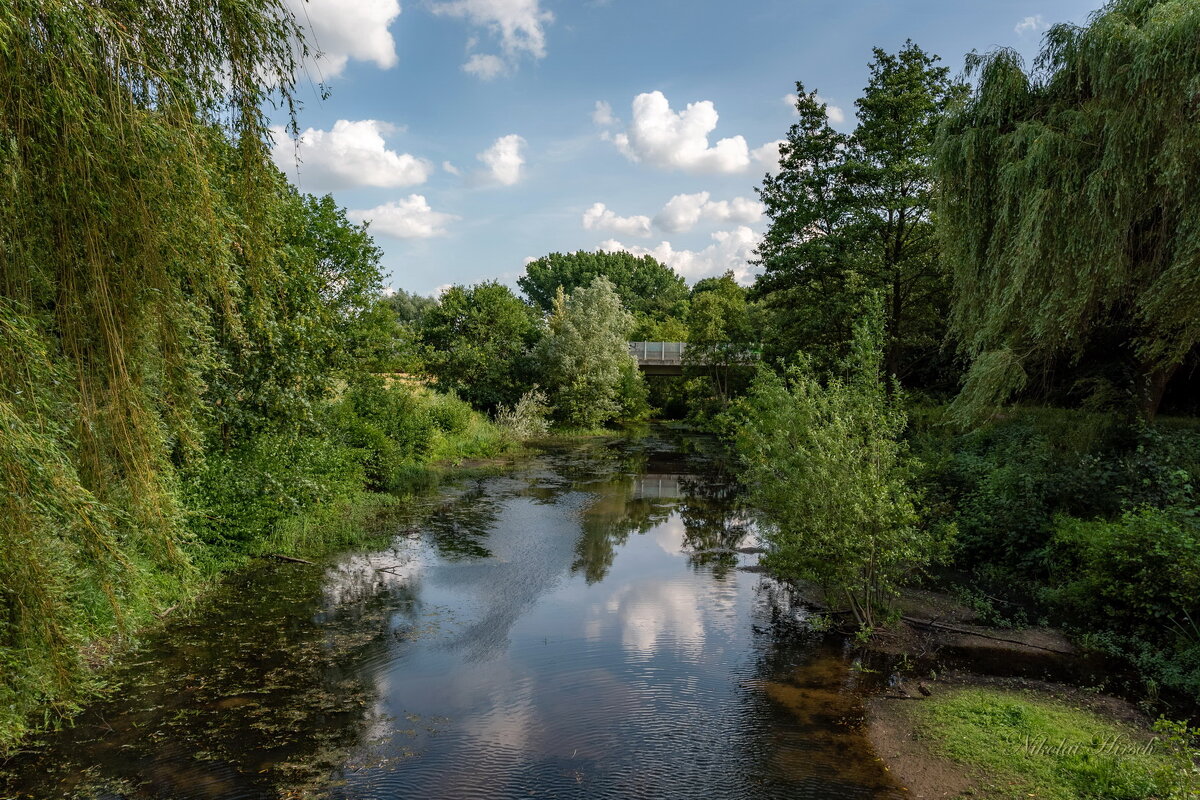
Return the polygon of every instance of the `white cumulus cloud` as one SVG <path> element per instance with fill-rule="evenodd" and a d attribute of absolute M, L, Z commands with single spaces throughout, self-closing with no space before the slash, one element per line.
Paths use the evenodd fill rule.
<path fill-rule="evenodd" d="M 1046 23 L 1041 15 L 1024 17 L 1013 29 L 1018 34 L 1023 36 L 1027 34 L 1037 33 L 1037 32 L 1048 29 L 1049 25 Z"/>
<path fill-rule="evenodd" d="M 342 73 L 350 59 L 373 62 L 378 68 L 386 69 L 395 66 L 398 60 L 393 37 L 388 28 L 402 11 L 398 0 L 287 0 L 288 7 L 294 13 L 299 24 L 305 28 L 306 41 L 310 51 L 321 54 L 318 63 L 320 78 L 334 77 Z"/>
<path fill-rule="evenodd" d="M 623 250 L 638 256 L 650 255 L 667 265 L 686 278 L 693 281 L 722 274 L 731 269 L 739 283 L 748 284 L 753 278 L 750 262 L 762 236 L 746 226 L 739 226 L 733 230 L 717 231 L 711 235 L 713 243 L 700 251 L 676 250 L 667 240 L 652 248 L 626 245 L 612 239 L 602 242 L 599 246 L 600 250 L 613 251 Z"/>
<path fill-rule="evenodd" d="M 584 212 L 582 219 L 582 226 L 588 230 L 600 230 L 615 233 L 619 235 L 646 237 L 651 235 L 649 217 L 642 215 L 626 217 L 620 217 L 606 207 L 604 203 L 597 202 Z"/>
<path fill-rule="evenodd" d="M 750 153 L 746 140 L 740 135 L 721 139 L 711 146 L 707 136 L 716 128 L 719 116 L 713 103 L 707 100 L 689 104 L 683 111 L 675 112 L 661 91 L 638 94 L 632 102 L 632 121 L 627 131 L 614 135 L 612 139 L 622 153 L 632 161 L 647 163 L 656 167 L 704 173 L 735 173 L 745 170 L 750 164 Z"/>
<path fill-rule="evenodd" d="M 521 168 L 524 163 L 524 158 L 521 151 L 526 142 L 520 135 L 510 134 L 499 138 L 486 150 L 477 154 L 477 158 L 487 166 L 490 179 L 503 185 L 512 185 L 518 182 L 521 176 Z"/>
<path fill-rule="evenodd" d="M 298 174 L 303 190 L 313 192 L 325 192 L 358 187 L 397 187 L 424 183 L 435 168 L 431 162 L 407 153 L 398 153 L 387 148 L 383 135 L 397 130 L 394 126 L 375 120 L 338 120 L 329 131 L 310 128 L 301 133 L 298 144 L 292 142 L 282 127 L 271 128 L 275 143 L 272 154 L 277 167 L 289 174 Z"/>
<path fill-rule="evenodd" d="M 361 222 L 369 222 L 371 232 L 401 239 L 424 238 L 445 235 L 445 225 L 459 218 L 455 215 L 434 211 L 423 195 L 411 194 L 407 198 L 389 202 L 371 209 L 363 210 L 348 210 L 347 215 L 350 219 Z"/>
<path fill-rule="evenodd" d="M 751 224 L 761 219 L 764 209 L 763 205 L 746 197 L 736 197 L 728 201 L 711 201 L 709 192 L 701 192 L 693 194 L 681 194 L 673 196 L 656 216 L 653 221 L 656 226 L 668 232 L 685 232 L 691 230 L 701 219 L 718 222 L 735 222 L 743 224 Z"/>
<path fill-rule="evenodd" d="M 844 110 L 840 107 L 831 103 L 829 100 L 818 95 L 817 101 L 826 104 L 826 114 L 830 122 L 834 124 L 844 123 L 846 118 Z"/>
<path fill-rule="evenodd" d="M 787 140 L 774 140 L 752 150 L 750 154 L 753 160 L 768 171 L 773 173 L 778 172 L 780 157 L 780 147 Z"/>
<path fill-rule="evenodd" d="M 507 70 L 507 66 L 524 54 L 538 60 L 546 56 L 545 26 L 553 21 L 553 13 L 540 8 L 540 0 L 450 0 L 434 3 L 431 7 L 434 13 L 464 19 L 473 25 L 487 29 L 497 40 L 509 64 L 494 55 L 472 56 L 463 67 L 465 71 L 485 79 L 491 79 Z M 467 50 L 473 49 L 476 40 L 472 37 Z"/>

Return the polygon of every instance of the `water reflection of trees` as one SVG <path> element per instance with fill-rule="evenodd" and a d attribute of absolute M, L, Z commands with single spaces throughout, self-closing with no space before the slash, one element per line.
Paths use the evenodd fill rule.
<path fill-rule="evenodd" d="M 664 440 L 651 437 L 631 443 L 619 440 L 610 444 L 609 473 L 602 483 L 592 467 L 590 483 L 575 482 L 572 486 L 597 492 L 597 498 L 584 512 L 573 571 L 583 573 L 589 584 L 602 580 L 612 565 L 616 550 L 634 533 L 644 533 L 665 522 L 677 511 L 685 526 L 684 546 L 695 569 L 710 569 L 718 579 L 737 566 L 737 555 L 729 552 L 741 544 L 748 532 L 746 519 L 737 511 L 737 496 L 741 490 L 729 470 L 724 455 L 711 436 L 683 435 Z M 679 490 L 676 497 L 646 497 L 636 495 L 638 475 L 677 477 Z"/>
<path fill-rule="evenodd" d="M 761 789 L 761 797 L 881 798 L 902 796 L 875 755 L 863 731 L 864 699 L 887 674 L 885 666 L 862 659 L 862 667 L 854 668 L 855 655 L 841 638 L 815 632 L 799 619 L 805 612 L 785 587 L 766 579 L 759 585 L 755 621 L 755 662 L 752 679 L 744 685 L 744 716 L 754 726 L 738 741 L 745 754 L 734 761 L 747 769 Z"/>
<path fill-rule="evenodd" d="M 457 560 L 488 557 L 492 554 L 484 544 L 499 515 L 504 495 L 493 490 L 488 479 L 479 479 L 471 482 L 458 494 L 440 499 L 436 504 L 427 508 L 419 526 L 441 555 L 448 560 Z"/>

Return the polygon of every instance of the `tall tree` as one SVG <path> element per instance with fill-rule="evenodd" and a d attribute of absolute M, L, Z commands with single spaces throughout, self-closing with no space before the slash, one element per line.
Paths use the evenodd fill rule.
<path fill-rule="evenodd" d="M 852 276 L 853 237 L 848 234 L 852 209 L 852 196 L 846 183 L 843 167 L 848 137 L 829 126 L 826 104 L 820 100 L 816 90 L 808 91 L 797 81 L 796 119 L 780 149 L 780 165 L 777 173 L 766 175 L 758 192 L 771 223 L 756 254 L 763 269 L 752 288 L 752 296 L 762 299 L 769 316 L 773 335 L 767 338 L 765 356 L 773 362 L 805 350 L 826 368 L 833 365 L 850 336 L 849 320 L 855 317 L 856 293 L 847 290 L 857 285 Z"/>
<path fill-rule="evenodd" d="M 400 289 L 382 299 L 381 304 L 393 311 L 400 322 L 407 323 L 419 323 L 422 314 L 428 309 L 437 305 L 437 299 L 430 297 L 408 292 Z"/>
<path fill-rule="evenodd" d="M 290 105 L 299 30 L 279 0 L 78 3 L 71 0 L 10 0 L 0 8 L 0 181 L 0 464 L 0 696 L 0 731 L 27 713 L 23 698 L 55 696 L 70 683 L 73 646 L 97 619 L 119 620 L 132 599 L 155 591 L 147 572 L 187 568 L 183 518 L 176 498 L 172 454 L 195 452 L 201 426 L 204 365 L 214 358 L 211 333 L 217 316 L 235 327 L 239 298 L 252 295 L 265 304 L 281 290 L 270 253 L 275 200 L 265 112 L 273 99 Z M 229 182 L 222 173 L 226 149 L 239 165 Z"/>
<path fill-rule="evenodd" d="M 650 256 L 636 256 L 624 251 L 609 252 L 605 251 L 590 252 L 579 251 L 575 253 L 552 253 L 527 264 L 525 273 L 517 283 L 532 303 L 547 313 L 552 312 L 554 300 L 559 286 L 568 296 L 578 288 L 590 286 L 596 277 L 603 276 L 610 282 L 626 309 L 636 316 L 658 321 L 671 317 L 681 318 L 688 294 L 686 285 L 682 277 Z"/>
<path fill-rule="evenodd" d="M 707 379 L 709 395 L 723 406 L 730 396 L 732 387 L 731 380 L 739 369 L 749 375 L 754 370 L 746 368 L 747 356 L 754 340 L 749 307 L 746 300 L 746 290 L 736 283 L 732 272 L 726 272 L 723 276 L 699 281 L 694 289 L 687 319 L 688 333 L 685 357 L 689 372 Z"/>
<path fill-rule="evenodd" d="M 542 335 L 542 329 L 534 311 L 507 287 L 494 281 L 466 287 L 456 285 L 443 294 L 437 305 L 426 310 L 422 316 L 421 340 L 427 349 L 427 367 L 443 387 L 457 391 L 463 398 L 477 407 L 491 411 L 501 404 L 514 404 L 532 385 L 533 366 L 531 349 Z"/>
<path fill-rule="evenodd" d="M 1049 31 L 1034 73 L 1028 75 L 1019 56 L 1008 49 L 970 58 L 967 66 L 978 80 L 968 103 L 946 123 L 939 142 L 937 171 L 941 186 L 939 217 L 947 261 L 955 267 L 952 327 L 971 366 L 956 408 L 963 419 L 973 419 L 1025 387 L 1030 371 L 1058 356 L 1077 357 L 1100 330 L 1120 326 L 1141 378 L 1134 388 L 1143 414 L 1153 416 L 1172 375 L 1200 338 L 1200 107 L 1195 90 L 1200 81 L 1200 6 L 1191 0 L 1115 0 L 1093 16 L 1086 28 L 1060 24 Z"/>
<path fill-rule="evenodd" d="M 857 101 L 859 125 L 850 137 L 835 132 L 827 122 L 825 104 L 797 83 L 798 118 L 781 150 L 780 173 L 766 178 L 759 193 L 773 222 L 758 253 L 765 270 L 756 289 L 780 322 L 787 342 L 817 355 L 821 363 L 832 364 L 845 355 L 850 339 L 850 322 L 861 314 L 866 295 L 882 290 L 886 297 L 885 368 L 889 374 L 928 383 L 932 376 L 918 374 L 941 344 L 949 290 L 938 257 L 931 217 L 933 190 L 931 171 L 932 148 L 940 116 L 965 90 L 948 78 L 948 70 L 910 41 L 895 55 L 876 48 L 864 96 Z"/>
<path fill-rule="evenodd" d="M 578 288 L 568 296 L 559 289 L 549 325 L 549 331 L 540 348 L 540 359 L 552 399 L 563 422 L 589 428 L 596 427 L 620 416 L 637 404 L 638 394 L 644 405 L 645 386 L 626 342 L 634 318 L 624 309 L 612 282 L 600 275 L 587 286 Z"/>

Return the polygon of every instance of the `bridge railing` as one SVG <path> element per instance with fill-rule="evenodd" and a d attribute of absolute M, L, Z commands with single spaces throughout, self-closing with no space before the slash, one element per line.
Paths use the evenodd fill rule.
<path fill-rule="evenodd" d="M 642 365 L 681 365 L 686 344 L 682 342 L 629 342 L 630 352 L 638 361 Z"/>
<path fill-rule="evenodd" d="M 686 343 L 680 342 L 639 342 L 629 342 L 629 350 L 642 367 L 655 367 L 659 366 L 682 367 L 685 362 L 684 355 Z M 733 364 L 748 365 L 760 360 L 762 354 L 758 350 L 737 345 L 728 344 L 714 346 L 706 350 L 696 351 L 696 363 L 704 364 L 713 361 L 724 364 Z"/>

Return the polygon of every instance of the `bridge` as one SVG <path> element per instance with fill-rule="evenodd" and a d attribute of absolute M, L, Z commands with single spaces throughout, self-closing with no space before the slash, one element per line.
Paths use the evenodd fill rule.
<path fill-rule="evenodd" d="M 639 367 L 644 373 L 651 375 L 682 375 L 683 359 L 683 354 L 686 344 L 682 342 L 629 342 L 630 353 L 637 359 Z"/>
<path fill-rule="evenodd" d="M 629 342 L 629 351 L 635 357 L 642 372 L 648 375 L 677 376 L 683 374 L 685 342 Z M 759 351 L 749 350 L 742 350 L 735 352 L 727 351 L 722 354 L 729 360 L 725 363 L 743 365 L 750 364 L 758 360 L 760 356 Z"/>

